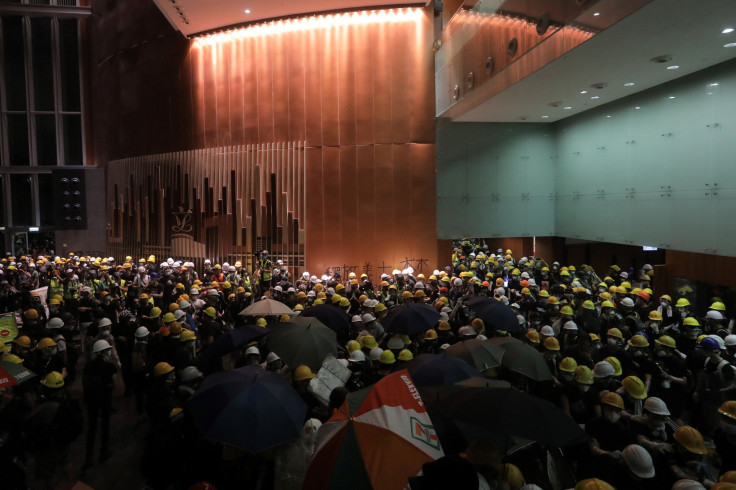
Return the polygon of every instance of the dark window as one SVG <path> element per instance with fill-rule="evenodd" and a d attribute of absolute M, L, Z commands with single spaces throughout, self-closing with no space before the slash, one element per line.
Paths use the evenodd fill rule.
<path fill-rule="evenodd" d="M 51 18 L 32 17 L 30 20 L 31 24 L 32 44 L 33 76 L 34 100 L 34 109 L 40 111 L 54 111 L 54 92 L 51 31 Z"/>
<path fill-rule="evenodd" d="M 25 75 L 23 29 L 23 21 L 22 17 L 12 16 L 2 18 L 4 40 L 4 64 L 6 91 L 6 108 L 9 110 L 26 110 Z"/>
<path fill-rule="evenodd" d="M 56 136 L 55 115 L 35 115 L 36 127 L 36 142 L 37 164 L 42 166 L 57 165 Z"/>
<path fill-rule="evenodd" d="M 79 68 L 77 19 L 59 19 L 60 56 L 62 103 L 62 110 L 67 111 L 80 111 L 80 91 Z"/>
<path fill-rule="evenodd" d="M 8 140 L 10 165 L 19 166 L 25 166 L 29 165 L 29 146 L 28 137 L 27 116 L 24 114 L 7 114 L 8 128 Z"/>
<path fill-rule="evenodd" d="M 82 140 L 81 115 L 63 115 L 64 141 L 64 165 L 82 165 Z"/>
<path fill-rule="evenodd" d="M 7 177 L 3 175 L 0 175 L 0 226 L 7 226 L 5 219 L 5 189 L 4 185 Z M 5 242 L 0 241 L 0 247 Z"/>
<path fill-rule="evenodd" d="M 10 174 L 11 182 L 11 200 L 13 204 L 12 209 L 12 222 L 13 226 L 29 226 L 33 225 L 32 197 L 31 176 L 27 174 Z"/>

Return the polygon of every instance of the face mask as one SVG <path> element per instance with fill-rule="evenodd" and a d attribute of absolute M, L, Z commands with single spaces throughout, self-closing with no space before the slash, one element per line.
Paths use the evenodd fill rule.
<path fill-rule="evenodd" d="M 605 411 L 604 416 L 608 421 L 612 423 L 616 423 L 620 419 L 621 415 L 619 413 L 613 412 L 606 412 Z"/>
<path fill-rule="evenodd" d="M 577 388 L 579 392 L 584 393 L 589 391 L 590 387 L 589 385 L 578 384 Z"/>
<path fill-rule="evenodd" d="M 607 341 L 608 345 L 613 346 L 617 345 L 618 343 L 617 339 L 613 338 L 608 338 Z"/>
<path fill-rule="evenodd" d="M 574 375 L 566 373 L 562 373 L 560 376 L 561 380 L 565 382 L 569 382 L 572 381 Z"/>
<path fill-rule="evenodd" d="M 663 308 L 666 308 L 668 306 L 668 302 L 664 301 L 660 302 L 660 303 Z"/>
<path fill-rule="evenodd" d="M 51 349 L 51 353 L 52 355 L 56 355 L 58 351 L 59 350 L 55 347 Z"/>
<path fill-rule="evenodd" d="M 663 350 L 658 350 L 656 353 L 657 357 L 663 358 L 667 356 L 667 352 Z"/>
<path fill-rule="evenodd" d="M 637 351 L 634 351 L 633 355 L 638 358 L 643 357 L 645 353 L 639 350 L 635 350 Z"/>

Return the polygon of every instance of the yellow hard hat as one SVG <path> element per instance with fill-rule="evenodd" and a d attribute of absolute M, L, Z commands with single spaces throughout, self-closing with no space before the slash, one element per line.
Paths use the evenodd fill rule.
<path fill-rule="evenodd" d="M 591 300 L 587 300 L 583 302 L 583 308 L 590 310 L 595 310 L 595 306 L 593 302 Z"/>
<path fill-rule="evenodd" d="M 627 342 L 629 346 L 634 347 L 648 347 L 649 345 L 647 338 L 642 335 L 635 335 Z"/>
<path fill-rule="evenodd" d="M 706 448 L 702 434 L 696 429 L 690 426 L 685 425 L 678 428 L 675 432 L 673 437 L 677 442 L 690 452 L 695 454 L 704 455 L 708 453 L 707 446 Z"/>
<path fill-rule="evenodd" d="M 568 305 L 566 305 L 561 308 L 560 313 L 563 315 L 567 315 L 571 316 L 573 315 L 573 311 L 572 308 Z"/>
<path fill-rule="evenodd" d="M 175 368 L 166 362 L 160 362 L 155 365 L 154 370 L 154 377 L 158 377 L 172 372 Z"/>
<path fill-rule="evenodd" d="M 623 335 L 620 329 L 614 327 L 609 329 L 608 328 L 607 335 L 609 337 L 614 337 L 619 339 L 623 339 Z"/>
<path fill-rule="evenodd" d="M 504 477 L 509 486 L 513 489 L 518 489 L 522 487 L 525 483 L 523 475 L 520 469 L 516 465 L 509 463 L 504 464 Z"/>
<path fill-rule="evenodd" d="M 628 376 L 623 380 L 622 384 L 625 391 L 631 396 L 636 399 L 644 400 L 647 396 L 647 393 L 644 384 L 641 379 L 636 376 Z"/>
<path fill-rule="evenodd" d="M 46 375 L 46 377 L 40 382 L 45 386 L 49 388 L 60 388 L 64 386 L 64 380 L 62 376 L 58 371 L 52 371 Z"/>
<path fill-rule="evenodd" d="M 450 330 L 451 327 L 450 326 L 449 322 L 445 321 L 440 321 L 438 326 L 437 330 L 446 331 Z"/>
<path fill-rule="evenodd" d="M 56 346 L 57 344 L 54 340 L 48 337 L 45 337 L 41 339 L 37 345 L 38 350 L 39 349 L 43 349 Z"/>
<path fill-rule="evenodd" d="M 151 310 L 150 314 L 150 318 L 158 318 L 161 314 L 161 309 L 157 307 L 153 307 Z M 173 318 L 173 313 L 172 316 Z"/>
<path fill-rule="evenodd" d="M 372 349 L 378 346 L 378 345 L 375 339 L 372 335 L 366 335 L 362 337 L 361 341 L 362 347 L 370 349 Z"/>
<path fill-rule="evenodd" d="M 616 407 L 616 408 L 625 409 L 624 403 L 622 398 L 619 394 L 615 392 L 610 391 L 605 393 L 605 394 L 601 396 L 601 403 Z"/>
<path fill-rule="evenodd" d="M 410 361 L 414 358 L 413 354 L 410 350 L 406 349 L 404 349 L 400 351 L 398 359 L 401 361 L 405 362 Z M 386 351 L 389 352 L 391 351 Z"/>
<path fill-rule="evenodd" d="M 189 330 L 183 330 L 181 334 L 180 341 L 181 342 L 196 340 L 197 338 L 196 334 L 193 331 Z"/>
<path fill-rule="evenodd" d="M 301 381 L 314 378 L 316 377 L 316 374 L 312 372 L 311 368 L 304 364 L 297 367 L 294 373 L 294 381 Z"/>
<path fill-rule="evenodd" d="M 23 360 L 18 356 L 14 354 L 9 354 L 3 358 L 2 359 L 3 362 L 8 362 L 16 364 L 22 364 Z"/>
<path fill-rule="evenodd" d="M 683 325 L 690 326 L 700 326 L 700 324 L 696 318 L 692 317 L 688 317 L 683 320 Z"/>
<path fill-rule="evenodd" d="M 347 350 L 349 354 L 357 350 L 360 350 L 361 346 L 360 342 L 354 341 L 356 340 L 352 340 L 348 342 L 347 346 Z"/>
<path fill-rule="evenodd" d="M 432 329 L 430 329 L 426 331 L 424 337 L 425 340 L 432 340 L 437 339 L 437 334 L 436 330 Z"/>
<path fill-rule="evenodd" d="M 26 348 L 30 348 L 31 346 L 31 341 L 29 337 L 24 335 L 22 335 L 13 340 L 14 343 L 22 347 Z"/>
<path fill-rule="evenodd" d="M 550 296 L 547 300 L 547 304 L 550 305 L 559 305 L 560 302 L 556 296 Z"/>
<path fill-rule="evenodd" d="M 607 362 L 613 366 L 615 376 L 620 376 L 622 373 L 622 367 L 620 362 L 616 357 L 610 356 L 603 360 Z"/>
<path fill-rule="evenodd" d="M 550 294 L 549 295 L 549 291 L 545 290 L 541 290 L 539 293 L 539 297 L 542 298 L 549 298 Z"/>
<path fill-rule="evenodd" d="M 573 377 L 576 382 L 587 385 L 592 385 L 594 380 L 592 371 L 589 367 L 584 365 L 580 365 L 575 368 Z"/>
<path fill-rule="evenodd" d="M 578 482 L 574 488 L 574 490 L 616 490 L 613 486 L 604 481 L 597 478 L 590 478 Z"/>
<path fill-rule="evenodd" d="M 212 318 L 216 318 L 217 314 L 217 313 L 214 307 L 210 306 L 205 309 L 204 312 L 206 315 Z"/>
<path fill-rule="evenodd" d="M 717 301 L 715 302 L 713 302 L 709 308 L 709 309 L 713 310 L 724 311 L 726 310 L 724 303 Z"/>
<path fill-rule="evenodd" d="M 679 298 L 677 301 L 675 306 L 679 308 L 680 307 L 685 307 L 690 305 L 690 302 L 685 298 Z"/>
<path fill-rule="evenodd" d="M 555 351 L 559 351 L 560 349 L 560 345 L 558 340 L 554 337 L 550 337 L 544 340 L 543 346 L 549 350 Z"/>
<path fill-rule="evenodd" d="M 38 318 L 38 312 L 36 309 L 30 308 L 32 309 L 27 309 L 24 313 L 25 317 L 30 320 L 34 320 Z"/>
<path fill-rule="evenodd" d="M 174 314 L 170 312 L 169 312 L 164 315 L 163 320 L 164 323 L 170 323 L 176 321 L 176 318 Z M 152 316 L 154 313 L 153 309 L 158 310 L 157 314 L 155 317 L 151 316 L 154 318 L 158 317 L 161 313 L 160 309 L 156 308 L 153 308 L 151 312 Z"/>
<path fill-rule="evenodd" d="M 539 332 L 533 329 L 531 329 L 526 332 L 525 337 L 531 342 L 537 344 L 541 343 L 540 342 Z"/>
<path fill-rule="evenodd" d="M 566 357 L 562 359 L 559 365 L 559 369 L 565 372 L 572 373 L 577 369 L 578 365 L 575 359 L 571 357 Z"/>
<path fill-rule="evenodd" d="M 591 341 L 599 341 L 601 340 L 599 335 L 596 334 L 591 332 L 590 334 L 589 332 L 589 337 Z"/>
<path fill-rule="evenodd" d="M 731 483 L 736 484 L 736 470 L 732 470 L 726 472 L 721 475 L 719 479 L 719 483 Z M 710 487 L 713 488 L 715 487 Z"/>
<path fill-rule="evenodd" d="M 653 310 L 649 312 L 648 318 L 653 321 L 661 321 L 664 319 L 663 318 L 660 312 L 656 310 Z"/>
<path fill-rule="evenodd" d="M 730 400 L 723 403 L 718 409 L 718 411 L 721 415 L 736 421 L 736 400 Z"/>
<path fill-rule="evenodd" d="M 256 320 L 256 325 L 261 327 L 265 327 L 267 326 L 267 322 L 265 318 L 261 317 Z"/>

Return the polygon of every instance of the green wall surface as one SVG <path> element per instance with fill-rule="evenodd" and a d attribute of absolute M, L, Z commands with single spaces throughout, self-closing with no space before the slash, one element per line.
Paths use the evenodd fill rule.
<path fill-rule="evenodd" d="M 506 123 L 451 123 L 438 131 L 438 237 L 444 239 L 465 236 L 558 236 L 736 256 L 736 226 L 731 225 L 736 209 L 736 61 L 733 60 L 552 124 Z"/>

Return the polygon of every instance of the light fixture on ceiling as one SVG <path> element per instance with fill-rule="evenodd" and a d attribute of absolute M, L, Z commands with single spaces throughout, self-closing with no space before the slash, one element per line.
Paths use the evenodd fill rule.
<path fill-rule="evenodd" d="M 611 115 L 606 115 L 606 118 L 611 118 Z"/>
<path fill-rule="evenodd" d="M 545 118 L 545 119 L 550 117 L 548 116 L 550 115 L 542 115 L 541 118 Z"/>
<path fill-rule="evenodd" d="M 251 10 L 249 9 L 245 9 L 244 12 L 246 14 L 250 14 L 251 12 Z"/>
<path fill-rule="evenodd" d="M 708 92 L 707 95 L 712 95 L 712 92 Z"/>
<path fill-rule="evenodd" d="M 720 85 L 716 82 L 708 84 L 708 86 L 713 87 Z"/>
<path fill-rule="evenodd" d="M 599 96 L 591 96 L 590 98 L 593 100 L 595 100 L 599 99 Z"/>
<path fill-rule="evenodd" d="M 599 12 L 595 12 L 594 14 L 593 12 L 593 16 L 600 16 L 600 13 Z"/>
<path fill-rule="evenodd" d="M 735 31 L 733 27 L 727 27 L 722 30 L 722 34 L 729 34 Z"/>
<path fill-rule="evenodd" d="M 671 99 L 675 99 L 677 97 L 673 96 L 669 96 L 670 101 Z"/>
<path fill-rule="evenodd" d="M 736 47 L 736 42 L 731 42 L 733 43 L 728 43 L 723 46 L 725 48 L 729 48 Z"/>
<path fill-rule="evenodd" d="M 587 90 L 583 90 L 579 92 L 582 94 L 587 94 L 588 92 Z"/>
<path fill-rule="evenodd" d="M 569 110 L 573 109 L 572 108 L 571 106 L 566 106 L 562 109 Z"/>
<path fill-rule="evenodd" d="M 671 65 L 666 68 L 669 70 L 674 70 L 679 68 L 679 65 Z"/>
<path fill-rule="evenodd" d="M 633 82 L 628 82 L 623 85 L 626 87 L 634 86 L 636 84 Z"/>
<path fill-rule="evenodd" d="M 637 106 L 636 105 L 635 110 L 638 110 L 642 108 L 639 106 Z"/>

